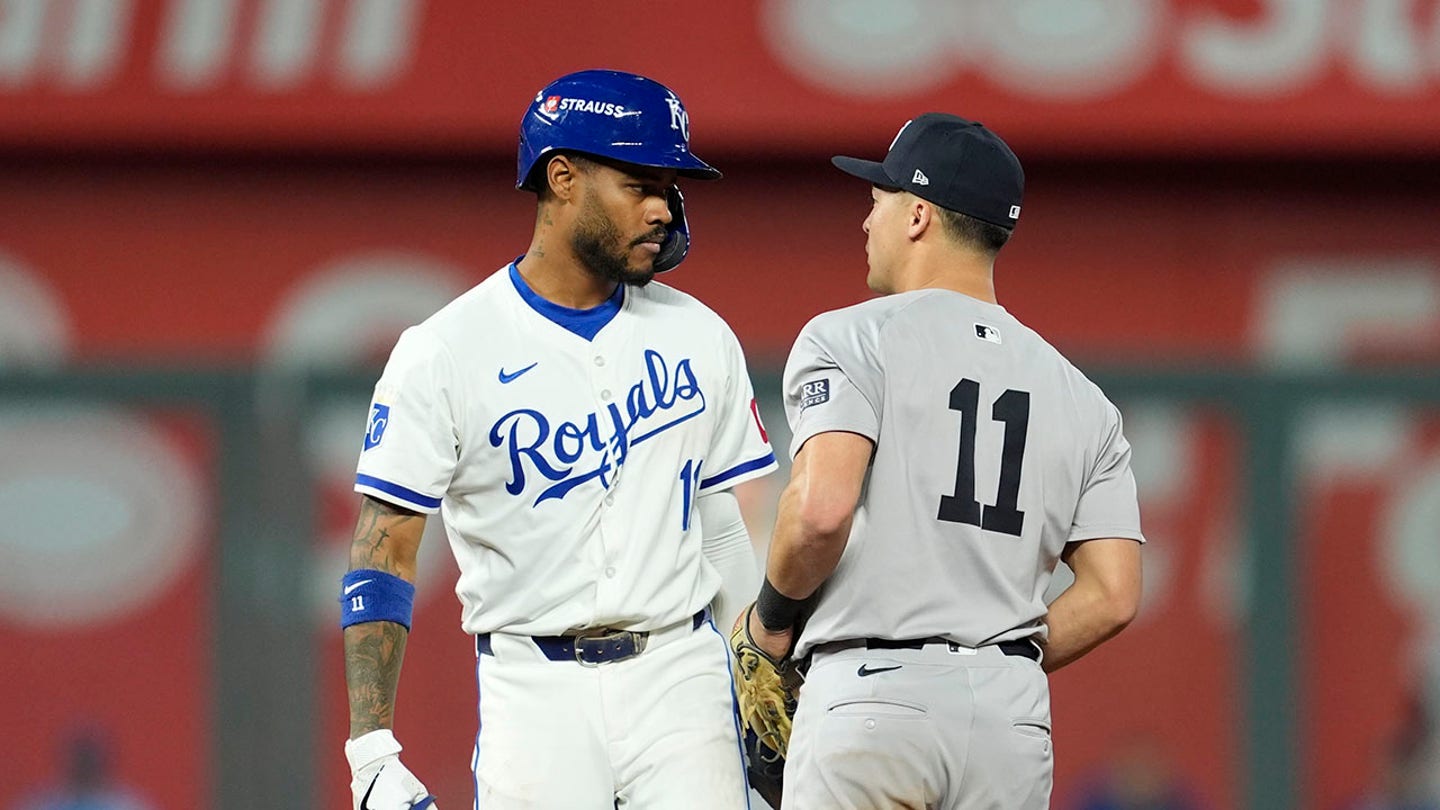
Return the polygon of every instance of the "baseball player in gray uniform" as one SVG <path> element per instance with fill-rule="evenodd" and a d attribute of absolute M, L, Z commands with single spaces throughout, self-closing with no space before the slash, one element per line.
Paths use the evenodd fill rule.
<path fill-rule="evenodd" d="M 1137 612 L 1141 588 L 1141 534 L 1130 452 L 1116 407 L 1053 347 L 995 302 L 992 264 L 1018 221 L 1023 185 L 1020 163 L 1002 140 L 979 123 L 929 112 L 903 126 L 882 163 L 836 156 L 835 166 L 872 184 L 873 205 L 865 221 L 870 288 L 884 297 L 818 316 L 805 327 L 792 349 L 784 374 L 786 410 L 792 429 L 793 475 L 782 496 L 761 593 L 748 627 L 763 649 L 775 656 L 810 657 L 785 768 L 784 808 L 1047 808 L 1053 773 L 1047 673 L 1073 661 L 1122 629 Z M 1056 564 L 1062 559 L 1073 569 L 1076 581 L 1048 606 L 1042 600 Z"/>

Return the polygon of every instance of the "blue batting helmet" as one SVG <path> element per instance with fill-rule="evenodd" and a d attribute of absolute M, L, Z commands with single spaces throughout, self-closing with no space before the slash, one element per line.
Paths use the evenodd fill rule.
<path fill-rule="evenodd" d="M 517 167 L 517 188 L 534 191 L 540 188 L 542 158 L 560 149 L 636 165 L 676 170 L 683 177 L 711 180 L 720 178 L 720 172 L 689 152 L 689 116 L 677 95 L 662 84 L 640 75 L 610 70 L 586 70 L 559 77 L 537 93 L 521 121 Z M 655 272 L 664 272 L 679 264 L 688 252 L 689 236 L 679 189 L 670 190 L 672 220 L 668 227 L 670 234 L 655 262 Z"/>

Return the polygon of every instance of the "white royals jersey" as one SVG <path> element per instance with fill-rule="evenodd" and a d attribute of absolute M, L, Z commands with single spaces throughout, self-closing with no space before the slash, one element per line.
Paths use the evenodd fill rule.
<path fill-rule="evenodd" d="M 674 624 L 704 608 L 717 592 L 721 578 L 703 556 L 695 498 L 770 473 L 777 465 L 759 416 L 740 344 L 723 319 L 692 297 L 657 282 L 640 289 L 622 285 L 606 305 L 585 312 L 560 307 L 532 293 L 511 263 L 401 336 L 376 387 L 354 489 L 364 494 L 422 513 L 441 512 L 460 571 L 457 588 L 465 631 L 550 635 L 597 625 L 649 630 Z"/>

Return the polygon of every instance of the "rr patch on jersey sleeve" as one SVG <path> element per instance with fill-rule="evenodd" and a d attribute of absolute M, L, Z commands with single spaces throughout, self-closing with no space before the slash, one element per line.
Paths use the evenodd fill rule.
<path fill-rule="evenodd" d="M 390 418 L 390 406 L 373 402 L 364 440 L 363 450 L 367 451 L 376 447 L 381 443 Z"/>
<path fill-rule="evenodd" d="M 827 402 L 830 397 L 829 382 L 827 377 L 817 380 L 804 383 L 802 387 L 800 406 L 802 411 L 812 406 Z"/>

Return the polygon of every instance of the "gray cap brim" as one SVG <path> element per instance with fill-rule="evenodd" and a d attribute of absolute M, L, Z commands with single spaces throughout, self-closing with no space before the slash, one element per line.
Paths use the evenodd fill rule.
<path fill-rule="evenodd" d="M 888 187 L 899 187 L 898 183 L 886 173 L 883 163 L 846 156 L 833 156 L 832 164 L 847 174 L 866 180 L 873 184 Z"/>

